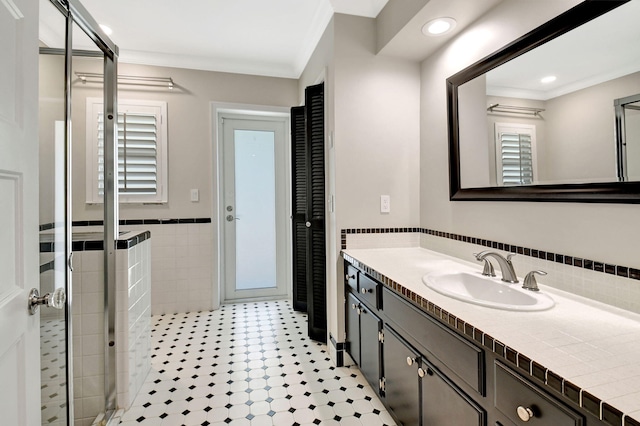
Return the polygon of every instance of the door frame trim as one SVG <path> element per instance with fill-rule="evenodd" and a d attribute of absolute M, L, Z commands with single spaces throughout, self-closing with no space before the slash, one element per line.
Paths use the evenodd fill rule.
<path fill-rule="evenodd" d="M 291 193 L 290 134 L 290 114 L 289 107 L 268 106 L 247 104 L 218 102 L 211 102 L 211 136 L 212 172 L 210 178 L 213 183 L 213 191 L 211 211 L 213 212 L 212 223 L 217 236 L 214 246 L 211 260 L 214 266 L 213 298 L 212 303 L 213 309 L 218 309 L 225 299 L 225 292 L 224 279 L 225 275 L 224 234 L 224 217 L 223 164 L 224 159 L 222 154 L 223 128 L 220 124 L 222 118 L 249 119 L 272 121 L 278 121 L 285 120 L 285 153 L 286 162 L 284 195 L 288 217 L 288 224 L 285 228 L 286 235 L 285 264 L 286 272 L 285 277 L 286 281 L 285 286 L 287 290 L 286 297 L 291 298 L 292 269 L 291 264 L 292 251 L 291 236 L 291 204 L 290 197 Z M 274 297 L 257 297 L 248 299 L 234 299 L 234 302 L 269 300 Z"/>

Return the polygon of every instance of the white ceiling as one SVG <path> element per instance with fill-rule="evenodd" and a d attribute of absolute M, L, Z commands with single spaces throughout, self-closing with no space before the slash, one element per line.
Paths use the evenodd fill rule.
<path fill-rule="evenodd" d="M 614 10 L 554 40 L 487 73 L 487 90 L 490 95 L 545 100 L 549 99 L 632 73 L 640 71 L 640 26 L 636 23 L 640 13 L 640 0 L 636 0 L 625 4 Z M 552 74 L 557 77 L 555 82 L 547 84 L 541 83 L 541 78 Z"/>
<path fill-rule="evenodd" d="M 80 0 L 98 23 L 106 25 L 113 29 L 112 40 L 119 46 L 121 62 L 155 65 L 291 78 L 298 78 L 330 20 L 334 12 L 371 17 L 376 17 L 388 0 L 189 0 L 180 2 L 172 0 Z"/>

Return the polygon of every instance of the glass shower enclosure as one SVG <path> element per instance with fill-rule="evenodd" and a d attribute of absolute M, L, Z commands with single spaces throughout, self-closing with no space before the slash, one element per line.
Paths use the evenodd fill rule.
<path fill-rule="evenodd" d="M 115 331 L 115 254 L 117 234 L 117 187 L 114 183 L 117 169 L 116 123 L 117 47 L 102 31 L 86 9 L 76 0 L 40 0 L 40 79 L 39 83 L 40 193 L 40 294 L 56 295 L 58 303 L 63 299 L 62 294 L 66 292 L 66 302 L 57 304 L 58 310 L 46 306 L 39 310 L 41 329 L 41 409 L 43 425 L 81 425 L 93 423 L 85 415 L 96 407 L 104 414 L 103 424 L 107 424 L 116 411 Z M 102 236 L 104 247 L 102 259 L 104 281 L 100 312 L 104 317 L 99 326 L 100 351 L 88 361 L 84 356 L 74 356 L 73 342 L 78 340 L 73 325 L 74 310 L 80 311 L 83 307 L 82 299 L 74 300 L 72 242 L 72 161 L 84 161 L 72 158 L 72 137 L 71 126 L 74 109 L 72 105 L 73 64 L 78 57 L 102 62 L 105 127 L 104 134 L 104 155 L 105 191 L 103 209 L 104 232 Z M 85 370 L 92 361 L 100 372 L 92 382 L 75 379 L 78 389 L 74 392 L 74 372 Z M 96 396 L 90 403 L 76 397 L 91 388 Z M 77 352 L 82 355 L 82 347 L 78 347 Z"/>

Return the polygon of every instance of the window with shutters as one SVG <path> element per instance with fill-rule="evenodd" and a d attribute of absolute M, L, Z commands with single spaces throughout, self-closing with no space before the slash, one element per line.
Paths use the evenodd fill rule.
<path fill-rule="evenodd" d="M 536 165 L 535 134 L 535 126 L 523 124 L 505 123 L 495 123 L 496 147 L 496 175 L 498 185 L 505 186 L 528 185 L 534 184 L 537 177 Z"/>
<path fill-rule="evenodd" d="M 120 203 L 164 203 L 168 202 L 167 185 L 167 106 L 166 102 L 150 101 L 119 101 L 118 106 L 118 177 L 119 199 Z M 87 104 L 87 203 L 102 203 L 104 190 L 104 138 L 103 129 L 104 117 L 102 100 L 89 98 Z"/>

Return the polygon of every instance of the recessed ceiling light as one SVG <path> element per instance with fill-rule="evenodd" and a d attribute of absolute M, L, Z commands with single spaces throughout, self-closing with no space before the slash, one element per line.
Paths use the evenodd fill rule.
<path fill-rule="evenodd" d="M 111 28 L 103 24 L 101 24 L 99 25 L 103 32 L 108 36 L 110 36 L 112 33 L 113 32 Z"/>
<path fill-rule="evenodd" d="M 448 17 L 442 17 L 430 21 L 425 24 L 422 28 L 422 34 L 429 36 L 436 36 L 445 34 L 451 31 L 456 25 L 455 19 Z"/>
<path fill-rule="evenodd" d="M 541 79 L 541 82 L 544 83 L 549 83 L 553 82 L 557 79 L 556 76 L 550 75 L 552 76 L 547 76 Z"/>

